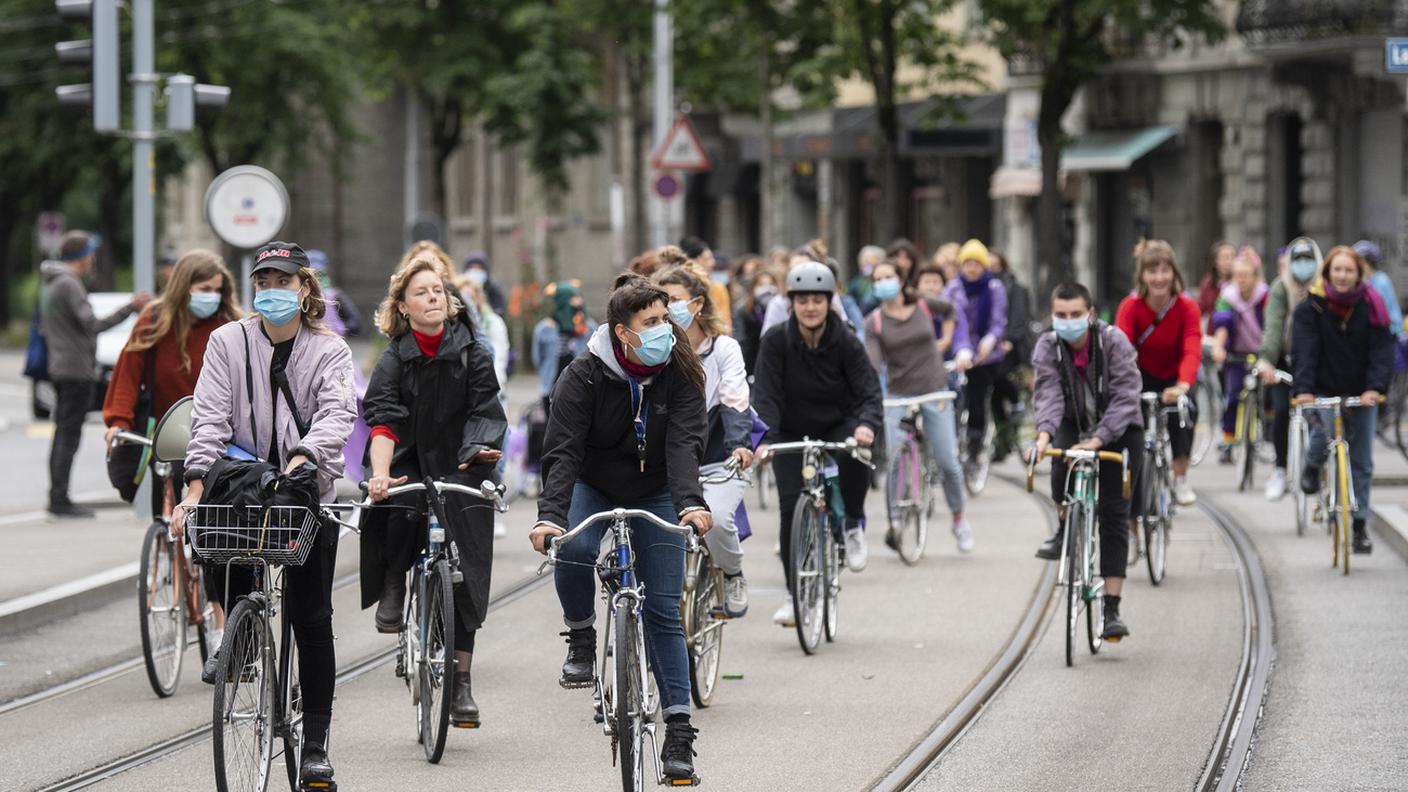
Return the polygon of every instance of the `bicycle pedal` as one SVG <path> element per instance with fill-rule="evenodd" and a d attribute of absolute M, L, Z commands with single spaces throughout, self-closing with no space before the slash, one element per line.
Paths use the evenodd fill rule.
<path fill-rule="evenodd" d="M 324 781 L 312 781 L 304 782 L 301 786 L 302 792 L 336 792 L 337 787 L 335 782 L 330 780 Z"/>
<path fill-rule="evenodd" d="M 701 779 L 696 775 L 688 778 L 673 778 L 667 777 L 664 781 L 664 785 L 675 787 L 689 787 L 701 785 Z"/>
<path fill-rule="evenodd" d="M 1117 644 L 1121 642 L 1122 638 L 1120 637 L 1107 637 L 1103 639 L 1106 643 Z"/>
<path fill-rule="evenodd" d="M 452 722 L 453 727 L 459 729 L 479 729 L 481 726 L 481 722 L 476 720 L 477 721 L 458 721 Z"/>
<path fill-rule="evenodd" d="M 579 682 L 560 679 L 558 684 L 564 689 L 581 689 L 594 687 L 594 680 L 588 680 Z"/>
<path fill-rule="evenodd" d="M 402 631 L 402 626 L 399 625 L 394 627 L 387 627 L 377 626 L 377 632 L 383 634 L 400 634 Z"/>

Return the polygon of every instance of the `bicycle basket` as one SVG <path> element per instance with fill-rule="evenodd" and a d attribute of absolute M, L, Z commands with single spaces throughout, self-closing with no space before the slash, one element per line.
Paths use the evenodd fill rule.
<path fill-rule="evenodd" d="M 299 566 L 306 561 L 316 537 L 319 524 L 318 516 L 307 507 L 285 506 L 239 508 L 227 505 L 199 505 L 187 517 L 187 529 L 194 552 L 205 561 L 223 563 L 238 559 L 260 558 L 269 564 Z"/>

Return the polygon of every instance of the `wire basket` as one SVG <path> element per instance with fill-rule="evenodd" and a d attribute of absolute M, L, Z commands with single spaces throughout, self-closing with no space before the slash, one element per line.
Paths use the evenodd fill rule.
<path fill-rule="evenodd" d="M 227 505 L 200 505 L 187 517 L 187 529 L 194 552 L 206 562 L 225 563 L 233 560 L 259 558 L 272 565 L 300 566 L 306 561 L 316 537 L 319 524 L 318 516 L 308 508 L 292 506 L 258 507 L 239 508 Z"/>

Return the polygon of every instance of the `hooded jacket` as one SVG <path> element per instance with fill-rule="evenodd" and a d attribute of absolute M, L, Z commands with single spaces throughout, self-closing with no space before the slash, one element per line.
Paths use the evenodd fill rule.
<path fill-rule="evenodd" d="M 1141 407 L 1142 379 L 1138 369 L 1135 348 L 1122 331 L 1102 321 L 1096 321 L 1091 327 L 1091 333 L 1099 333 L 1104 385 L 1096 393 L 1098 415 L 1092 435 L 1100 438 L 1105 445 L 1113 444 L 1132 426 L 1142 426 Z M 1058 339 L 1053 331 L 1047 331 L 1038 337 L 1032 359 L 1034 371 L 1033 403 L 1036 415 L 1036 430 L 1054 435 L 1061 424 L 1073 411 L 1073 406 L 1067 403 L 1063 355 L 1068 359 L 1071 354 L 1069 346 Z"/>
<path fill-rule="evenodd" d="M 698 479 L 707 431 L 704 394 L 694 388 L 672 362 L 652 377 L 641 381 L 643 404 L 641 411 L 646 420 L 645 460 L 641 463 L 634 426 L 629 378 L 615 358 L 609 324 L 601 324 L 590 337 L 587 353 L 574 360 L 558 379 L 552 395 L 541 463 L 543 486 L 538 505 L 538 520 L 570 530 L 567 520 L 573 489 L 578 480 L 596 489 L 615 502 L 626 506 L 667 488 L 678 513 L 693 508 L 707 508 Z"/>
<path fill-rule="evenodd" d="M 124 321 L 135 310 L 127 304 L 111 315 L 100 319 L 95 316 L 88 300 L 88 290 L 72 268 L 63 262 L 50 260 L 41 263 L 42 290 L 40 304 L 40 329 L 48 348 L 48 366 L 50 379 L 57 381 L 94 381 L 97 376 L 96 350 L 98 334 Z"/>
<path fill-rule="evenodd" d="M 1387 320 L 1378 325 L 1371 319 L 1370 302 L 1382 300 L 1371 286 L 1345 319 L 1341 320 L 1330 307 L 1321 284 L 1317 284 L 1306 299 L 1297 306 L 1293 314 L 1294 364 L 1292 391 L 1295 395 L 1308 394 L 1319 396 L 1354 396 L 1369 390 L 1387 394 L 1392 379 L 1394 359 L 1393 338 Z M 1387 316 L 1386 308 L 1379 306 L 1382 316 Z"/>
<path fill-rule="evenodd" d="M 753 388 L 754 409 L 769 428 L 766 440 L 770 442 L 805 436 L 820 437 L 839 428 L 850 434 L 860 424 L 877 431 L 883 426 L 882 396 L 877 373 L 870 364 L 864 345 L 834 312 L 827 313 L 827 322 L 818 346 L 813 350 L 803 340 L 795 317 L 765 333 L 760 344 Z"/>
<path fill-rule="evenodd" d="M 708 433 L 703 462 L 709 464 L 723 461 L 737 448 L 751 448 L 753 419 L 747 375 L 740 343 L 726 334 L 706 340 L 698 350 L 705 374 L 706 385 L 705 390 L 708 425 Z"/>
<path fill-rule="evenodd" d="M 1289 271 L 1278 277 L 1271 284 L 1265 308 L 1264 334 L 1258 356 L 1261 360 L 1277 366 L 1283 358 L 1290 358 L 1292 343 L 1292 317 L 1296 308 L 1308 295 L 1311 288 L 1319 282 L 1319 272 L 1323 263 L 1323 256 L 1317 243 L 1307 237 L 1300 237 L 1290 242 L 1290 248 L 1304 241 L 1313 249 L 1316 265 L 1316 273 L 1309 282 L 1298 282 Z"/>
<path fill-rule="evenodd" d="M 286 459 L 302 453 L 319 468 L 319 495 L 328 503 L 334 498 L 334 484 L 345 470 L 344 450 L 357 416 L 351 351 L 346 342 L 331 332 L 315 332 L 300 326 L 285 371 L 299 414 L 308 425 L 308 433 L 302 438 L 281 392 L 276 426 L 272 426 L 273 404 L 269 375 L 274 348 L 261 329 L 261 317 L 256 315 L 224 325 L 212 333 L 206 349 L 203 366 L 195 387 L 190 440 L 186 450 L 185 480 L 202 479 L 231 443 L 245 449 L 267 449 L 274 430 Z M 248 387 L 252 381 L 254 401 L 251 406 Z M 245 337 L 250 345 L 247 359 Z"/>
<path fill-rule="evenodd" d="M 978 325 L 979 305 L 974 301 L 969 299 L 964 287 L 964 278 L 960 275 L 947 283 L 943 294 L 965 317 L 970 341 L 975 353 L 984 340 L 992 343 L 992 352 L 984 359 L 974 359 L 974 365 L 985 365 L 999 363 L 1004 356 L 1001 342 L 1006 338 L 1008 321 L 1008 296 L 1001 277 L 994 276 L 989 279 L 988 285 L 991 307 L 987 329 L 983 332 Z"/>

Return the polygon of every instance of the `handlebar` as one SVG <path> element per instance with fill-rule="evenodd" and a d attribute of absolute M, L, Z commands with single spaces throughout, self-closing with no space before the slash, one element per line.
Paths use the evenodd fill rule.
<path fill-rule="evenodd" d="M 491 503 L 496 511 L 504 512 L 508 509 L 502 498 L 507 488 L 486 479 L 478 489 L 455 483 L 440 481 L 430 482 L 440 494 L 452 492 L 471 496 Z M 424 491 L 428 488 L 425 482 L 415 482 L 389 488 L 387 494 L 388 499 L 401 494 Z M 352 502 L 351 506 L 369 508 L 381 504 L 368 498 L 358 502 Z M 364 481 L 359 483 L 359 488 L 364 495 L 368 492 L 368 484 Z"/>
<path fill-rule="evenodd" d="M 1380 395 L 1373 405 L 1366 403 L 1360 396 L 1338 397 L 1316 397 L 1309 403 L 1295 405 L 1297 409 L 1324 408 L 1340 407 L 1345 408 L 1355 408 L 1369 406 L 1374 406 L 1386 402 L 1386 397 Z"/>
<path fill-rule="evenodd" d="M 114 435 L 113 442 L 114 445 L 123 444 L 133 444 L 151 447 L 152 440 L 144 436 L 125 430 L 120 430 Z"/>
<path fill-rule="evenodd" d="M 700 476 L 699 481 L 701 485 L 717 485 L 726 483 L 732 480 L 745 478 L 745 474 L 736 458 L 731 458 L 725 465 L 722 475 L 710 476 Z"/>
<path fill-rule="evenodd" d="M 1185 394 L 1180 396 L 1178 400 L 1172 405 L 1163 404 L 1162 393 L 1157 391 L 1146 391 L 1141 393 L 1141 399 L 1144 404 L 1154 408 L 1163 407 L 1169 409 L 1176 409 L 1178 414 L 1181 427 L 1185 427 L 1190 423 L 1191 407 L 1191 399 Z"/>
<path fill-rule="evenodd" d="M 586 529 L 602 521 L 610 521 L 641 518 L 668 532 L 685 537 L 687 541 L 686 550 L 690 552 L 697 550 L 698 538 L 693 527 L 667 522 L 651 512 L 639 509 L 616 508 L 611 510 L 595 513 L 585 518 L 570 530 L 561 535 L 548 537 L 546 544 L 547 559 L 539 569 L 540 574 L 547 565 L 557 564 L 557 548 L 572 541 Z"/>
<path fill-rule="evenodd" d="M 1122 496 L 1128 499 L 1131 495 L 1131 485 L 1128 452 L 1098 451 L 1075 449 L 1047 448 L 1042 456 L 1079 461 L 1085 460 L 1089 461 L 1117 463 L 1121 464 Z M 1029 493 L 1033 492 L 1035 471 L 1039 458 L 1033 451 L 1028 453 L 1029 458 L 1027 470 L 1026 488 Z"/>
<path fill-rule="evenodd" d="M 872 454 L 870 449 L 860 446 L 854 438 L 849 438 L 843 442 L 820 441 L 807 438 L 800 441 L 796 441 L 769 445 L 767 457 L 770 458 L 780 453 L 798 453 L 813 449 L 823 451 L 834 451 L 848 453 L 855 459 L 874 470 L 874 465 L 871 461 Z"/>
<path fill-rule="evenodd" d="M 1275 369 L 1275 377 L 1278 383 L 1288 385 L 1293 384 L 1293 375 L 1286 371 L 1279 369 Z"/>
<path fill-rule="evenodd" d="M 944 390 L 919 396 L 907 397 L 891 397 L 883 400 L 883 406 L 887 408 L 900 407 L 914 407 L 933 402 L 946 402 L 955 400 L 957 395 L 954 391 Z"/>

